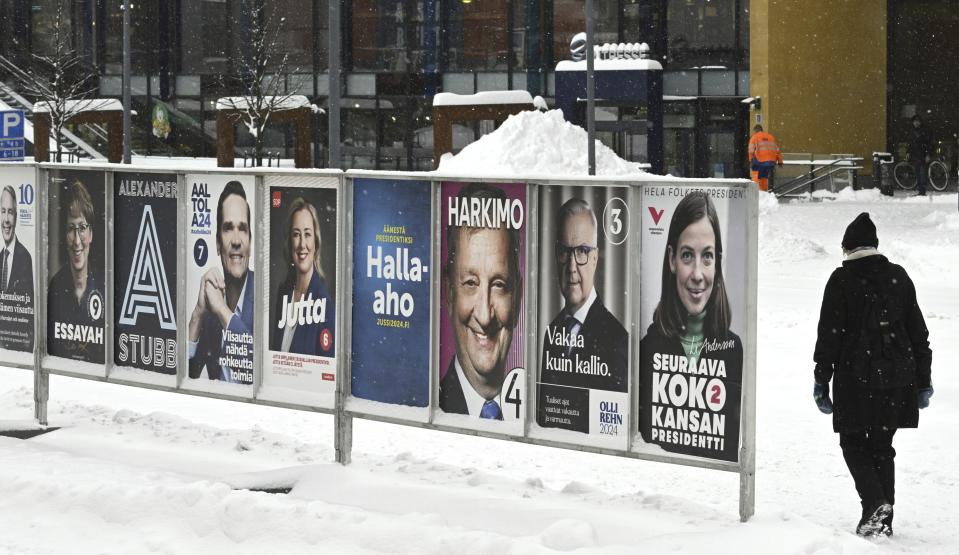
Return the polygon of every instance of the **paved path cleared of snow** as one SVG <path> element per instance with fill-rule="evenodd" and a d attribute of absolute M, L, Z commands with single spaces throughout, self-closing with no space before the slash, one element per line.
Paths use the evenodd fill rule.
<path fill-rule="evenodd" d="M 842 194 L 835 200 L 779 204 L 766 195 L 761 201 L 757 491 L 757 515 L 747 524 L 738 523 L 738 475 L 617 458 L 355 420 L 353 465 L 333 465 L 331 416 L 241 404 L 53 376 L 51 382 L 50 421 L 63 429 L 27 441 L 0 438 L 0 553 L 346 553 L 517 554 L 574 551 L 578 553 L 959 553 L 954 501 L 959 493 L 959 451 L 954 440 L 959 418 L 959 341 L 959 218 L 955 195 L 888 200 L 868 191 Z M 841 260 L 839 241 L 847 222 L 866 209 L 879 229 L 880 251 L 905 266 L 914 279 L 931 334 L 935 394 L 918 430 L 903 430 L 896 436 L 898 481 L 895 538 L 868 542 L 852 534 L 860 508 L 828 419 L 812 404 L 812 353 L 820 299 L 827 276 Z M 27 420 L 32 416 L 32 373 L 0 368 L 0 421 Z M 295 481 L 296 485 L 288 496 L 234 489 L 227 484 L 281 485 Z"/>

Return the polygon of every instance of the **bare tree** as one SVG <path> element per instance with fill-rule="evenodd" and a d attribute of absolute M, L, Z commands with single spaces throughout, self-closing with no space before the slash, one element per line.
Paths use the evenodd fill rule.
<path fill-rule="evenodd" d="M 62 162 L 61 135 L 64 128 L 71 118 L 84 111 L 96 110 L 98 101 L 91 100 L 97 90 L 95 72 L 85 65 L 83 59 L 72 46 L 64 8 L 65 1 L 56 2 L 56 9 L 50 39 L 53 52 L 46 54 L 32 54 L 35 68 L 33 79 L 24 84 L 28 94 L 45 104 L 51 123 L 51 133 L 56 144 L 55 161 Z"/>
<path fill-rule="evenodd" d="M 249 50 L 240 58 L 239 67 L 240 77 L 247 96 L 221 99 L 220 106 L 240 111 L 239 115 L 235 116 L 235 121 L 244 123 L 254 140 L 254 156 L 256 166 L 262 166 L 264 143 L 264 131 L 273 113 L 294 107 L 298 84 L 291 91 L 285 87 L 283 77 L 297 70 L 289 68 L 289 57 L 280 40 L 286 18 L 276 16 L 274 10 L 267 10 L 264 0 L 243 0 L 244 15 L 250 23 Z"/>

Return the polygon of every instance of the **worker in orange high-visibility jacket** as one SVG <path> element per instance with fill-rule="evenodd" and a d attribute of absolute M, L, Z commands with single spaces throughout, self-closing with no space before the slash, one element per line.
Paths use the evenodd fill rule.
<path fill-rule="evenodd" d="M 768 191 L 768 183 L 775 165 L 782 166 L 783 160 L 779 143 L 773 135 L 764 131 L 762 125 L 756 124 L 753 129 L 754 132 L 749 141 L 748 154 L 752 172 L 750 177 L 758 184 L 760 191 Z"/>

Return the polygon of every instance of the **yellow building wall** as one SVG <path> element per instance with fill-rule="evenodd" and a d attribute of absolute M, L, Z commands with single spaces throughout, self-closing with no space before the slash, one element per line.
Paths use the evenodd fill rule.
<path fill-rule="evenodd" d="M 875 0 L 751 0 L 750 5 L 750 78 L 751 96 L 761 96 L 761 110 L 753 112 L 750 127 L 756 122 L 755 113 L 761 114 L 763 127 L 779 139 L 785 152 L 850 153 L 864 158 L 865 173 L 871 173 L 871 153 L 886 149 L 886 93 L 887 29 L 886 2 Z"/>

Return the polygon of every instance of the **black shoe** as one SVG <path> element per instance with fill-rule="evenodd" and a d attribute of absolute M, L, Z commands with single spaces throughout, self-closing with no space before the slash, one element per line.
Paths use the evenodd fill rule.
<path fill-rule="evenodd" d="M 865 512 L 856 529 L 857 535 L 864 537 L 874 537 L 882 533 L 884 525 L 883 521 L 892 515 L 892 506 L 884 501 L 876 505 L 873 509 Z"/>
<path fill-rule="evenodd" d="M 882 520 L 882 528 L 881 533 L 887 537 L 891 537 L 893 534 L 892 521 L 893 523 L 893 511 L 891 508 L 888 516 Z"/>

